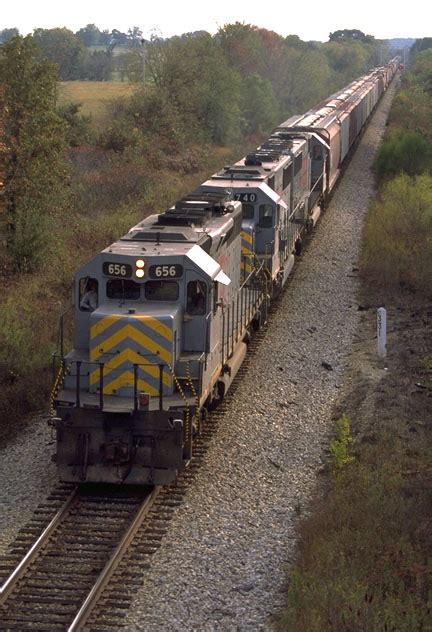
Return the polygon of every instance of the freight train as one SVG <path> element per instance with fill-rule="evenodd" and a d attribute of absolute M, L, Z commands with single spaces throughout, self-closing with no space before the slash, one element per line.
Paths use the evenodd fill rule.
<path fill-rule="evenodd" d="M 165 212 L 147 217 L 77 271 L 74 283 L 74 343 L 72 352 L 58 355 L 60 368 L 53 390 L 54 424 L 56 431 L 56 461 L 60 478 L 65 481 L 129 484 L 169 484 L 192 457 L 194 435 L 199 429 L 204 413 L 224 397 L 244 359 L 252 333 L 265 322 L 269 303 L 283 289 L 306 234 L 316 224 L 322 209 L 371 114 L 399 67 L 397 58 L 361 77 L 303 115 L 293 116 L 276 128 L 264 144 L 231 166 L 226 166 Z"/>

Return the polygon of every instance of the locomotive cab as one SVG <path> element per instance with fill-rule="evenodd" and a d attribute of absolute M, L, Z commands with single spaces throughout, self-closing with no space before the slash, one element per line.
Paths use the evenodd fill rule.
<path fill-rule="evenodd" d="M 225 191 L 235 199 L 242 202 L 241 248 L 241 269 L 242 279 L 246 279 L 256 264 L 262 264 L 272 284 L 282 284 L 292 267 L 292 262 L 289 261 L 289 251 L 293 252 L 295 239 L 294 234 L 288 234 L 288 207 L 285 201 L 264 181 L 254 183 L 244 179 L 244 172 L 240 172 L 237 177 L 229 180 L 229 184 L 222 181 L 226 178 L 215 176 L 199 187 L 198 191 L 209 194 L 213 194 L 221 190 L 223 186 L 229 186 Z"/>

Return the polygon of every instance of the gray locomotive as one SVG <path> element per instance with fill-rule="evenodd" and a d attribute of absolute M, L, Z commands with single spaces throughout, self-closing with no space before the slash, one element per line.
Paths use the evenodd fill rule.
<path fill-rule="evenodd" d="M 316 223 L 327 196 L 331 193 L 343 165 L 377 103 L 397 70 L 397 60 L 374 70 L 303 115 L 292 117 L 277 128 L 263 145 L 238 162 L 213 175 L 194 192 L 163 213 L 149 216 L 77 271 L 74 286 L 74 349 L 61 358 L 54 399 L 57 442 L 56 459 L 61 480 L 134 484 L 169 484 L 192 457 L 192 440 L 205 410 L 223 398 L 244 359 L 253 329 L 265 321 L 269 300 L 283 288 L 301 247 L 302 235 Z"/>
<path fill-rule="evenodd" d="M 198 427 L 202 410 L 221 398 L 232 382 L 246 354 L 246 344 L 253 321 L 258 324 L 266 317 L 267 279 L 261 265 L 253 265 L 245 279 L 241 274 L 241 204 L 221 194 L 196 194 L 181 200 L 166 212 L 148 217 L 78 271 L 75 281 L 75 305 L 74 350 L 62 360 L 62 386 L 56 397 L 57 463 L 62 480 L 168 484 L 191 455 L 193 431 Z"/>

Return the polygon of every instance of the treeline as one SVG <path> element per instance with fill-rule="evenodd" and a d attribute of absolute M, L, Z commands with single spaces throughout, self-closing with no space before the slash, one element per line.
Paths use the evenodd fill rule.
<path fill-rule="evenodd" d="M 304 69 L 319 60 L 324 72 L 322 78 L 317 69 L 315 80 L 328 81 L 332 86 L 332 74 L 350 77 L 353 70 L 360 74 L 383 59 L 383 43 L 357 30 L 340 30 L 330 34 L 328 43 L 304 42 L 294 35 L 285 38 L 273 32 L 248 25 L 239 23 L 225 26 L 213 37 L 203 30 L 168 39 L 153 36 L 150 40 L 144 40 L 142 32 L 136 25 L 124 33 L 115 29 L 111 31 L 100 31 L 96 25 L 90 24 L 74 32 L 65 28 L 44 29 L 38 28 L 33 32 L 32 37 L 46 59 L 57 64 L 60 81 L 83 80 L 104 81 L 114 79 L 133 81 L 143 81 L 143 54 L 152 55 L 152 49 L 169 48 L 175 40 L 184 43 L 191 40 L 213 39 L 214 44 L 229 62 L 240 64 L 240 70 L 250 71 L 257 61 L 261 69 L 256 71 L 263 77 L 262 64 L 276 68 L 276 60 L 282 63 L 280 81 L 285 79 L 285 67 L 293 62 L 293 57 L 297 56 L 296 63 Z M 0 46 L 19 34 L 17 28 L 0 30 Z M 232 45 L 233 38 L 238 38 L 236 45 Z M 306 80 L 299 89 L 307 87 Z"/>
<path fill-rule="evenodd" d="M 202 32 L 171 39 L 167 41 L 156 39 L 145 47 L 145 83 L 132 102 L 113 112 L 113 125 L 106 139 L 106 147 L 121 148 L 137 141 L 140 131 L 145 129 L 145 136 L 157 134 L 160 143 L 169 142 L 173 147 L 184 142 L 185 137 L 220 143 L 237 140 L 250 133 L 268 130 L 289 115 L 302 112 L 309 107 L 379 62 L 381 52 L 379 43 L 367 35 L 362 42 L 358 37 L 332 38 L 325 44 L 314 42 L 304 42 L 294 35 L 284 38 L 276 33 L 248 25 L 237 23 L 222 27 L 215 36 Z M 142 51 L 131 51 L 128 57 L 127 74 L 138 86 L 143 77 Z"/>
<path fill-rule="evenodd" d="M 372 203 L 365 229 L 365 241 L 363 259 L 365 276 L 378 285 L 391 291 L 397 288 L 428 296 L 432 290 L 432 252 L 430 246 L 432 235 L 432 38 L 426 38 L 413 45 L 411 65 L 403 75 L 401 88 L 393 103 L 387 132 L 375 162 L 375 169 L 380 187 L 378 198 Z"/>
<path fill-rule="evenodd" d="M 106 168 L 99 170 L 96 182 L 88 182 L 92 192 L 92 203 L 98 209 L 102 200 L 106 209 L 140 198 L 148 173 L 167 169 L 177 172 L 192 172 L 202 159 L 202 148 L 207 144 L 234 146 L 249 135 L 266 132 L 293 113 L 300 113 L 375 64 L 383 53 L 374 38 L 353 30 L 334 32 L 326 44 L 307 43 L 292 35 L 285 38 L 273 32 L 250 25 L 238 23 L 222 27 L 215 36 L 202 32 L 164 40 L 156 39 L 146 46 L 146 83 L 139 83 L 132 97 L 112 105 L 109 125 L 100 133 L 94 134 L 74 103 L 56 109 L 58 74 L 73 75 L 74 64 L 79 57 L 77 46 L 79 36 L 64 29 L 38 30 L 25 38 L 16 35 L 0 47 L 0 82 L 4 88 L 0 108 L 7 115 L 1 144 L 5 148 L 4 171 L 6 211 L 3 216 L 3 233 L 8 247 L 4 265 L 23 271 L 35 270 L 50 250 L 50 244 L 57 241 L 55 227 L 72 195 L 76 204 L 90 196 L 82 194 L 82 181 L 74 192 L 69 185 L 76 175 L 77 152 L 65 161 L 67 145 L 92 147 L 85 155 Z M 137 51 L 135 78 L 142 78 L 142 53 Z M 130 40 L 141 34 L 135 29 L 130 32 Z M 117 168 L 115 176 L 111 172 L 113 163 Z M 88 167 L 85 179 L 94 169 Z M 82 151 L 78 159 L 83 163 Z"/>
<path fill-rule="evenodd" d="M 127 52 L 116 55 L 118 51 L 127 51 L 141 46 L 142 32 L 138 27 L 132 27 L 125 33 L 116 29 L 100 31 L 93 23 L 74 32 L 66 28 L 43 29 L 39 28 L 34 30 L 32 37 L 46 59 L 56 64 L 58 68 L 59 80 L 64 81 L 83 80 L 108 81 L 118 74 L 122 79 L 126 78 L 124 67 L 128 56 Z M 0 30 L 0 45 L 8 42 L 15 37 L 20 35 L 17 27 Z"/>

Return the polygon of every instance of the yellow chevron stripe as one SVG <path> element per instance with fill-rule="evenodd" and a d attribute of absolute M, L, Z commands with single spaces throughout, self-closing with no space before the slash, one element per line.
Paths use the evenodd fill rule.
<path fill-rule="evenodd" d="M 96 337 L 105 331 L 109 327 L 125 316 L 123 315 L 111 314 L 103 318 L 97 322 L 91 327 L 90 334 L 90 338 L 92 339 Z"/>
<path fill-rule="evenodd" d="M 134 376 L 130 371 L 126 371 L 104 388 L 103 391 L 104 395 L 110 395 L 121 388 L 123 386 L 129 386 L 133 387 L 134 383 Z M 138 390 L 149 393 L 149 394 L 154 396 L 159 394 L 158 390 L 140 378 L 138 381 Z"/>
<path fill-rule="evenodd" d="M 248 256 L 252 255 L 252 250 L 243 246 L 241 248 L 241 254 L 244 256 Z"/>
<path fill-rule="evenodd" d="M 115 369 L 122 365 L 126 360 L 134 364 L 139 364 L 148 363 L 148 360 L 131 349 L 124 349 L 120 354 L 116 355 L 105 364 L 104 369 L 104 379 Z M 154 365 L 150 366 L 147 364 L 139 368 L 146 372 L 150 375 L 158 379 L 159 379 L 159 367 Z M 100 376 L 99 368 L 92 372 L 89 379 L 90 385 L 93 385 L 99 382 Z M 171 387 L 172 383 L 171 375 L 163 371 L 163 382 L 166 386 Z"/>
<path fill-rule="evenodd" d="M 242 240 L 244 240 L 250 243 L 251 245 L 253 242 L 253 235 L 242 230 L 241 235 Z"/>
<path fill-rule="evenodd" d="M 156 343 L 154 341 L 144 334 L 135 329 L 131 324 L 128 324 L 99 344 L 97 348 L 90 349 L 90 360 L 94 361 L 105 353 L 121 342 L 126 338 L 130 338 L 151 353 L 157 355 L 167 363 L 171 361 L 171 353 Z"/>
<path fill-rule="evenodd" d="M 148 315 L 134 315 L 134 316 L 123 314 L 124 315 L 112 314 L 103 318 L 91 327 L 90 338 L 92 339 L 100 335 L 109 327 L 123 318 L 128 318 L 130 323 L 131 318 L 143 322 L 148 327 L 152 329 L 171 342 L 173 338 L 172 329 L 157 319 Z"/>
<path fill-rule="evenodd" d="M 148 327 L 152 329 L 168 340 L 171 343 L 173 338 L 173 333 L 171 328 L 166 325 L 159 320 L 153 317 L 146 315 L 135 315 L 134 319 L 138 320 L 144 323 Z"/>

